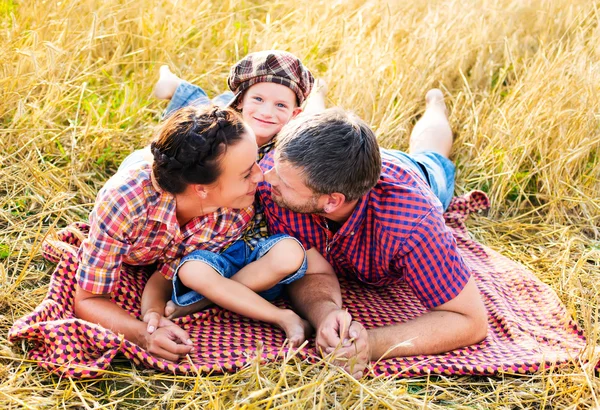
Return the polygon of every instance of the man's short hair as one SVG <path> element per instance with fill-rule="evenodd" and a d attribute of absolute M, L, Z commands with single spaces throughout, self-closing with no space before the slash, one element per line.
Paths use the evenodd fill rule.
<path fill-rule="evenodd" d="M 333 108 L 309 117 L 302 117 L 287 124 L 278 135 L 276 153 L 279 159 L 301 169 L 305 184 L 317 194 L 343 193 L 348 201 L 352 201 L 361 197 L 377 184 L 381 171 L 381 156 L 375 135 L 368 125 L 356 115 L 337 108 Z"/>

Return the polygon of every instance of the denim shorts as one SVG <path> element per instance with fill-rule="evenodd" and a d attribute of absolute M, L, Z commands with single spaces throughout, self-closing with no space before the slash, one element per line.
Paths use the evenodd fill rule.
<path fill-rule="evenodd" d="M 389 156 L 421 175 L 429 185 L 433 192 L 443 205 L 443 210 L 447 209 L 454 194 L 455 174 L 455 165 L 447 158 L 433 151 L 425 151 L 413 154 L 408 154 L 401 151 L 388 149 L 381 149 L 382 157 Z"/>
<path fill-rule="evenodd" d="M 224 107 L 231 103 L 234 98 L 234 94 L 230 91 L 224 92 L 211 100 L 203 89 L 184 80 L 177 88 L 168 105 L 163 117 L 166 118 L 178 109 L 188 106 L 200 106 L 213 104 L 222 107 Z"/>
<path fill-rule="evenodd" d="M 204 296 L 186 287 L 179 278 L 178 272 L 182 265 L 189 261 L 200 261 L 209 265 L 222 276 L 226 278 L 231 278 L 243 267 L 261 258 L 275 245 L 282 240 L 287 238 L 295 240 L 301 246 L 300 242 L 296 239 L 288 235 L 282 234 L 278 234 L 269 237 L 259 242 L 253 251 L 242 239 L 236 242 L 220 254 L 202 250 L 195 251 L 184 257 L 178 266 L 172 281 L 173 285 L 172 301 L 179 306 L 186 306 L 204 299 Z M 258 293 L 264 298 L 268 300 L 272 300 L 282 294 L 283 286 L 291 283 L 301 278 L 305 275 L 307 268 L 307 260 L 305 255 L 301 266 L 296 272 L 289 275 L 272 288 Z"/>

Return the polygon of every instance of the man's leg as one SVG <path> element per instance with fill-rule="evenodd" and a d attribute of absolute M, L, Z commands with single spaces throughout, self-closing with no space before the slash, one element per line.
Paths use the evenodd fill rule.
<path fill-rule="evenodd" d="M 438 89 L 431 89 L 426 95 L 426 109 L 424 114 L 415 125 L 411 133 L 408 152 L 411 154 L 427 151 L 432 151 L 438 153 L 447 158 L 449 157 L 452 148 L 453 138 L 451 128 L 447 116 L 447 111 L 442 92 Z"/>
<path fill-rule="evenodd" d="M 452 132 L 448 121 L 446 108 L 441 91 L 437 89 L 431 89 L 426 96 L 426 109 L 423 115 L 415 125 L 410 137 L 408 154 L 390 152 L 397 157 L 406 157 L 419 168 L 421 173 L 425 178 L 433 192 L 442 204 L 444 211 L 448 207 L 454 194 L 455 166 L 448 157 L 451 151 L 453 140 Z"/>

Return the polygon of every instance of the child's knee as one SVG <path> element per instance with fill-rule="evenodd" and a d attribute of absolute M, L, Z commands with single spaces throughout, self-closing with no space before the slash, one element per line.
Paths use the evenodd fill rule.
<path fill-rule="evenodd" d="M 266 256 L 268 257 L 270 264 L 275 272 L 279 273 L 284 276 L 286 276 L 297 271 L 301 267 L 305 257 L 305 252 L 303 247 L 295 239 L 287 238 L 280 241 L 270 249 Z"/>
<path fill-rule="evenodd" d="M 179 268 L 177 273 L 179 278 L 184 285 L 189 286 L 193 280 L 196 284 L 203 278 L 208 276 L 204 273 L 211 272 L 216 272 L 211 266 L 204 262 L 195 260 L 189 260 L 182 264 Z"/>

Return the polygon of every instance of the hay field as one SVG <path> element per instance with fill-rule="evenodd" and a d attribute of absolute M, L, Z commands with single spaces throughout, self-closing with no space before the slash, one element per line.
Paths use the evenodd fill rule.
<path fill-rule="evenodd" d="M 493 204 L 489 214 L 470 220 L 470 230 L 479 241 L 524 264 L 555 290 L 593 345 L 599 341 L 600 275 L 600 12 L 597 2 L 580 0 L 504 0 L 374 1 L 306 0 L 263 2 L 256 0 L 205 1 L 87 0 L 0 0 L 0 408 L 325 408 L 600 408 L 600 381 L 590 368 L 578 367 L 531 376 L 424 378 L 407 380 L 365 379 L 357 382 L 328 365 L 309 366 L 298 361 L 249 368 L 235 375 L 200 378 L 167 376 L 119 362 L 99 380 L 75 381 L 50 375 L 25 358 L 21 346 L 8 344 L 7 333 L 14 320 L 32 310 L 43 299 L 53 266 L 40 256 L 40 242 L 48 231 L 87 217 L 98 189 L 130 151 L 146 144 L 165 105 L 150 96 L 160 64 L 170 64 L 175 72 L 213 93 L 223 90 L 229 66 L 250 51 L 277 47 L 298 54 L 315 74 L 329 82 L 328 106 L 339 105 L 355 111 L 372 125 L 384 146 L 406 149 L 409 130 L 424 108 L 424 94 L 431 86 L 444 90 L 456 139 L 453 156 L 458 166 L 457 195 L 475 188 L 487 191 Z M 590 348 L 587 358 L 599 358 Z"/>

